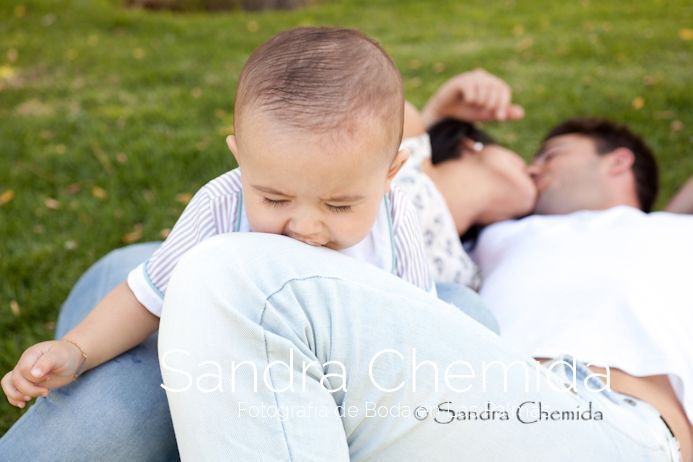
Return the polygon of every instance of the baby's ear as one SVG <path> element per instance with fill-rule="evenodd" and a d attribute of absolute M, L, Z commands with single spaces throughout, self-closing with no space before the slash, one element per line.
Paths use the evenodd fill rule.
<path fill-rule="evenodd" d="M 389 190 L 391 182 L 399 171 L 409 158 L 409 150 L 403 149 L 398 151 L 390 166 L 387 174 L 386 183 L 386 190 Z"/>
<path fill-rule="evenodd" d="M 236 139 L 234 135 L 230 135 L 226 137 L 227 148 L 228 147 L 232 154 L 235 158 L 237 163 L 239 163 L 239 159 L 237 146 Z"/>

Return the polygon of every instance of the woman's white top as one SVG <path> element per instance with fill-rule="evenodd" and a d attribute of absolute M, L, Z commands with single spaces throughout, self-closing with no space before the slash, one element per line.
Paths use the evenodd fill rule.
<path fill-rule="evenodd" d="M 422 231 L 426 253 L 432 275 L 436 283 L 456 283 L 478 290 L 480 283 L 480 277 L 478 268 L 465 251 L 462 245 L 452 216 L 445 200 L 433 182 L 422 170 L 422 162 L 431 156 L 430 139 L 426 133 L 418 137 L 404 139 L 400 148 L 409 151 L 410 157 L 395 178 L 393 182 L 397 188 L 405 193 L 417 212 Z"/>

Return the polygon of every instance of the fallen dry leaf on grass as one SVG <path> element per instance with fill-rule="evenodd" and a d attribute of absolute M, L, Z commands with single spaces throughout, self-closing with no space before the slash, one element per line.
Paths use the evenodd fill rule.
<path fill-rule="evenodd" d="M 642 97 L 638 96 L 639 97 L 634 98 L 632 102 L 632 106 L 635 110 L 639 110 L 643 108 L 645 103 L 644 99 Z"/>
<path fill-rule="evenodd" d="M 678 32 L 679 37 L 681 40 L 688 41 L 693 40 L 693 29 L 689 29 L 685 28 L 684 29 L 680 29 Z"/>
<path fill-rule="evenodd" d="M 46 198 L 44 202 L 44 204 L 47 208 L 52 210 L 56 210 L 60 208 L 60 202 L 57 200 L 53 198 Z"/>
<path fill-rule="evenodd" d="M 101 200 L 105 199 L 108 195 L 107 191 L 102 188 L 98 186 L 94 186 L 91 191 L 93 197 L 98 199 Z"/>
<path fill-rule="evenodd" d="M 185 193 L 181 193 L 176 195 L 176 201 L 184 205 L 188 204 L 192 198 L 192 194 L 187 192 Z"/>
<path fill-rule="evenodd" d="M 11 311 L 14 316 L 19 316 L 20 312 L 20 308 L 18 302 L 15 300 L 11 300 L 10 303 L 10 307 Z"/>
<path fill-rule="evenodd" d="M 258 31 L 259 30 L 259 26 L 257 22 L 253 20 L 246 22 L 246 28 L 248 32 L 254 33 Z"/>
<path fill-rule="evenodd" d="M 18 53 L 16 49 L 12 48 L 10 48 L 6 53 L 6 57 L 9 62 L 12 63 L 16 62 L 16 61 L 18 57 Z"/>
<path fill-rule="evenodd" d="M 13 200 L 15 194 L 13 190 L 7 190 L 0 194 L 0 206 L 2 206 L 8 203 Z"/>
<path fill-rule="evenodd" d="M 72 183 L 68 185 L 64 188 L 65 193 L 66 193 L 70 195 L 74 195 L 80 192 L 82 186 L 78 183 Z"/>
<path fill-rule="evenodd" d="M 15 76 L 16 74 L 16 69 L 11 66 L 7 65 L 2 65 L 4 66 L 0 66 L 0 80 L 8 80 Z"/>
<path fill-rule="evenodd" d="M 440 62 L 437 62 L 433 64 L 432 69 L 434 73 L 441 73 L 445 71 L 446 69 L 446 67 L 444 63 Z"/>
<path fill-rule="evenodd" d="M 122 238 L 123 242 L 128 243 L 133 243 L 140 240 L 142 237 L 143 229 L 142 224 L 135 224 L 132 230 L 124 235 Z"/>

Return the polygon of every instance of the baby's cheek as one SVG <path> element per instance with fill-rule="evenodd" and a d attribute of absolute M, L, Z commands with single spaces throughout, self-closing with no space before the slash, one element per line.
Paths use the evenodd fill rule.
<path fill-rule="evenodd" d="M 258 232 L 276 234 L 283 234 L 283 226 L 282 222 L 277 215 L 270 213 L 265 213 L 262 211 L 255 211 L 247 210 L 248 221 L 253 232 Z"/>
<path fill-rule="evenodd" d="M 375 223 L 375 218 L 370 216 L 370 212 L 367 216 L 356 216 L 343 219 L 340 223 L 335 226 L 337 236 L 337 240 L 344 244 L 341 246 L 345 248 L 356 244 L 365 238 L 371 231 Z"/>

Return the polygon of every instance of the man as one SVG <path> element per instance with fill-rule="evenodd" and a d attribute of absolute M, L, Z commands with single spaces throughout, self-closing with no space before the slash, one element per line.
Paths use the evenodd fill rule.
<path fill-rule="evenodd" d="M 693 328 L 693 294 L 689 288 L 693 218 L 661 212 L 650 214 L 658 189 L 657 165 L 651 151 L 640 138 L 625 127 L 605 120 L 583 118 L 566 121 L 549 132 L 528 170 L 538 189 L 535 216 L 489 226 L 481 235 L 475 251 L 475 257 L 485 278 L 480 294 L 499 322 L 502 338 L 537 358 L 550 358 L 562 353 L 568 353 L 592 364 L 595 371 L 610 367 L 610 388 L 642 399 L 656 408 L 679 440 L 684 460 L 691 459 L 691 435 L 693 368 L 691 362 L 693 351 L 690 333 Z"/>
<path fill-rule="evenodd" d="M 691 396 L 693 347 L 687 333 L 693 329 L 693 297 L 685 280 L 693 253 L 690 243 L 693 227 L 692 218 L 663 213 L 650 214 L 658 191 L 658 170 L 654 156 L 642 139 L 625 127 L 602 119 L 579 118 L 566 121 L 549 131 L 528 171 L 538 190 L 533 216 L 488 226 L 480 236 L 473 255 L 484 277 L 480 295 L 499 322 L 501 335 L 506 341 L 540 359 L 568 353 L 592 364 L 610 367 L 611 388 L 649 401 L 660 413 L 679 439 L 685 461 L 691 458 L 691 418 L 693 407 Z M 433 95 L 418 118 L 415 109 L 409 106 L 405 133 L 412 135 L 446 117 L 470 122 L 511 120 L 524 116 L 521 107 L 511 105 L 511 88 L 504 82 L 480 69 L 453 77 Z M 603 368 L 593 366 L 593 370 L 604 372 Z"/>

